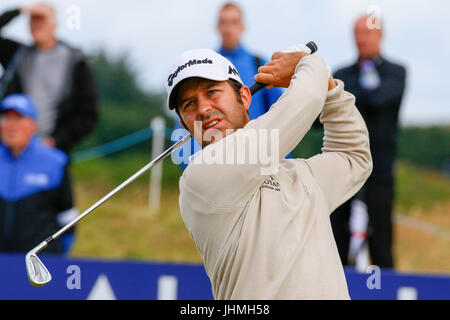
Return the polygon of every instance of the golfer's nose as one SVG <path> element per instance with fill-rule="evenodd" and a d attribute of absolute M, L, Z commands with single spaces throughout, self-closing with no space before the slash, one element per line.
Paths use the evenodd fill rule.
<path fill-rule="evenodd" d="M 198 99 L 198 112 L 201 118 L 204 118 L 213 108 L 211 101 L 209 99 L 202 97 Z"/>

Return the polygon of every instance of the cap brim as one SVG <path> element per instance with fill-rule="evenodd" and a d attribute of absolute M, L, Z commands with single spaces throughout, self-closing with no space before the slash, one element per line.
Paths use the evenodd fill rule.
<path fill-rule="evenodd" d="M 3 107 L 2 109 L 1 107 L 0 113 L 4 113 L 8 111 L 13 111 L 21 115 L 21 116 L 30 118 L 34 120 L 34 118 L 30 115 L 25 112 L 19 108 L 13 107 Z"/>

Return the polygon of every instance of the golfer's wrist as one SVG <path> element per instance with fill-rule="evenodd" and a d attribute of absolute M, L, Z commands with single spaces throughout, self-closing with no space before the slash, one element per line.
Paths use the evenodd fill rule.
<path fill-rule="evenodd" d="M 336 82 L 332 76 L 330 76 L 328 80 L 328 91 L 333 90 L 337 86 Z"/>

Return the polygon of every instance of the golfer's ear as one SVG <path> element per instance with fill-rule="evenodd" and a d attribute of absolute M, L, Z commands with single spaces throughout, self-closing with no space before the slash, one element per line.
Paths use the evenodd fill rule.
<path fill-rule="evenodd" d="M 250 106 L 252 97 L 249 89 L 247 86 L 243 86 L 240 90 L 241 98 L 245 109 L 247 112 Z"/>

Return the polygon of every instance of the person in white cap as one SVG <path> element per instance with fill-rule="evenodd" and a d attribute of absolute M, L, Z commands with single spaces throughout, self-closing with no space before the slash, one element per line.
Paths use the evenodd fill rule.
<path fill-rule="evenodd" d="M 200 49 L 183 53 L 169 73 L 167 84 L 169 108 L 176 110 L 185 127 L 204 148 L 192 157 L 179 182 L 180 192 L 179 204 L 182 217 L 202 257 L 216 299 L 350 299 L 347 284 L 330 224 L 329 214 L 338 206 L 357 192 L 370 174 L 372 166 L 367 129 L 354 104 L 355 98 L 344 90 L 344 83 L 331 77 L 328 67 L 321 58 L 304 52 L 276 52 L 267 64 L 259 68 L 254 80 L 271 86 L 288 88 L 267 113 L 251 121 L 247 112 L 251 102 L 249 87 L 244 86 L 232 63 L 212 50 Z M 286 155 L 301 141 L 319 114 L 325 130 L 322 153 L 308 159 L 285 159 Z"/>

